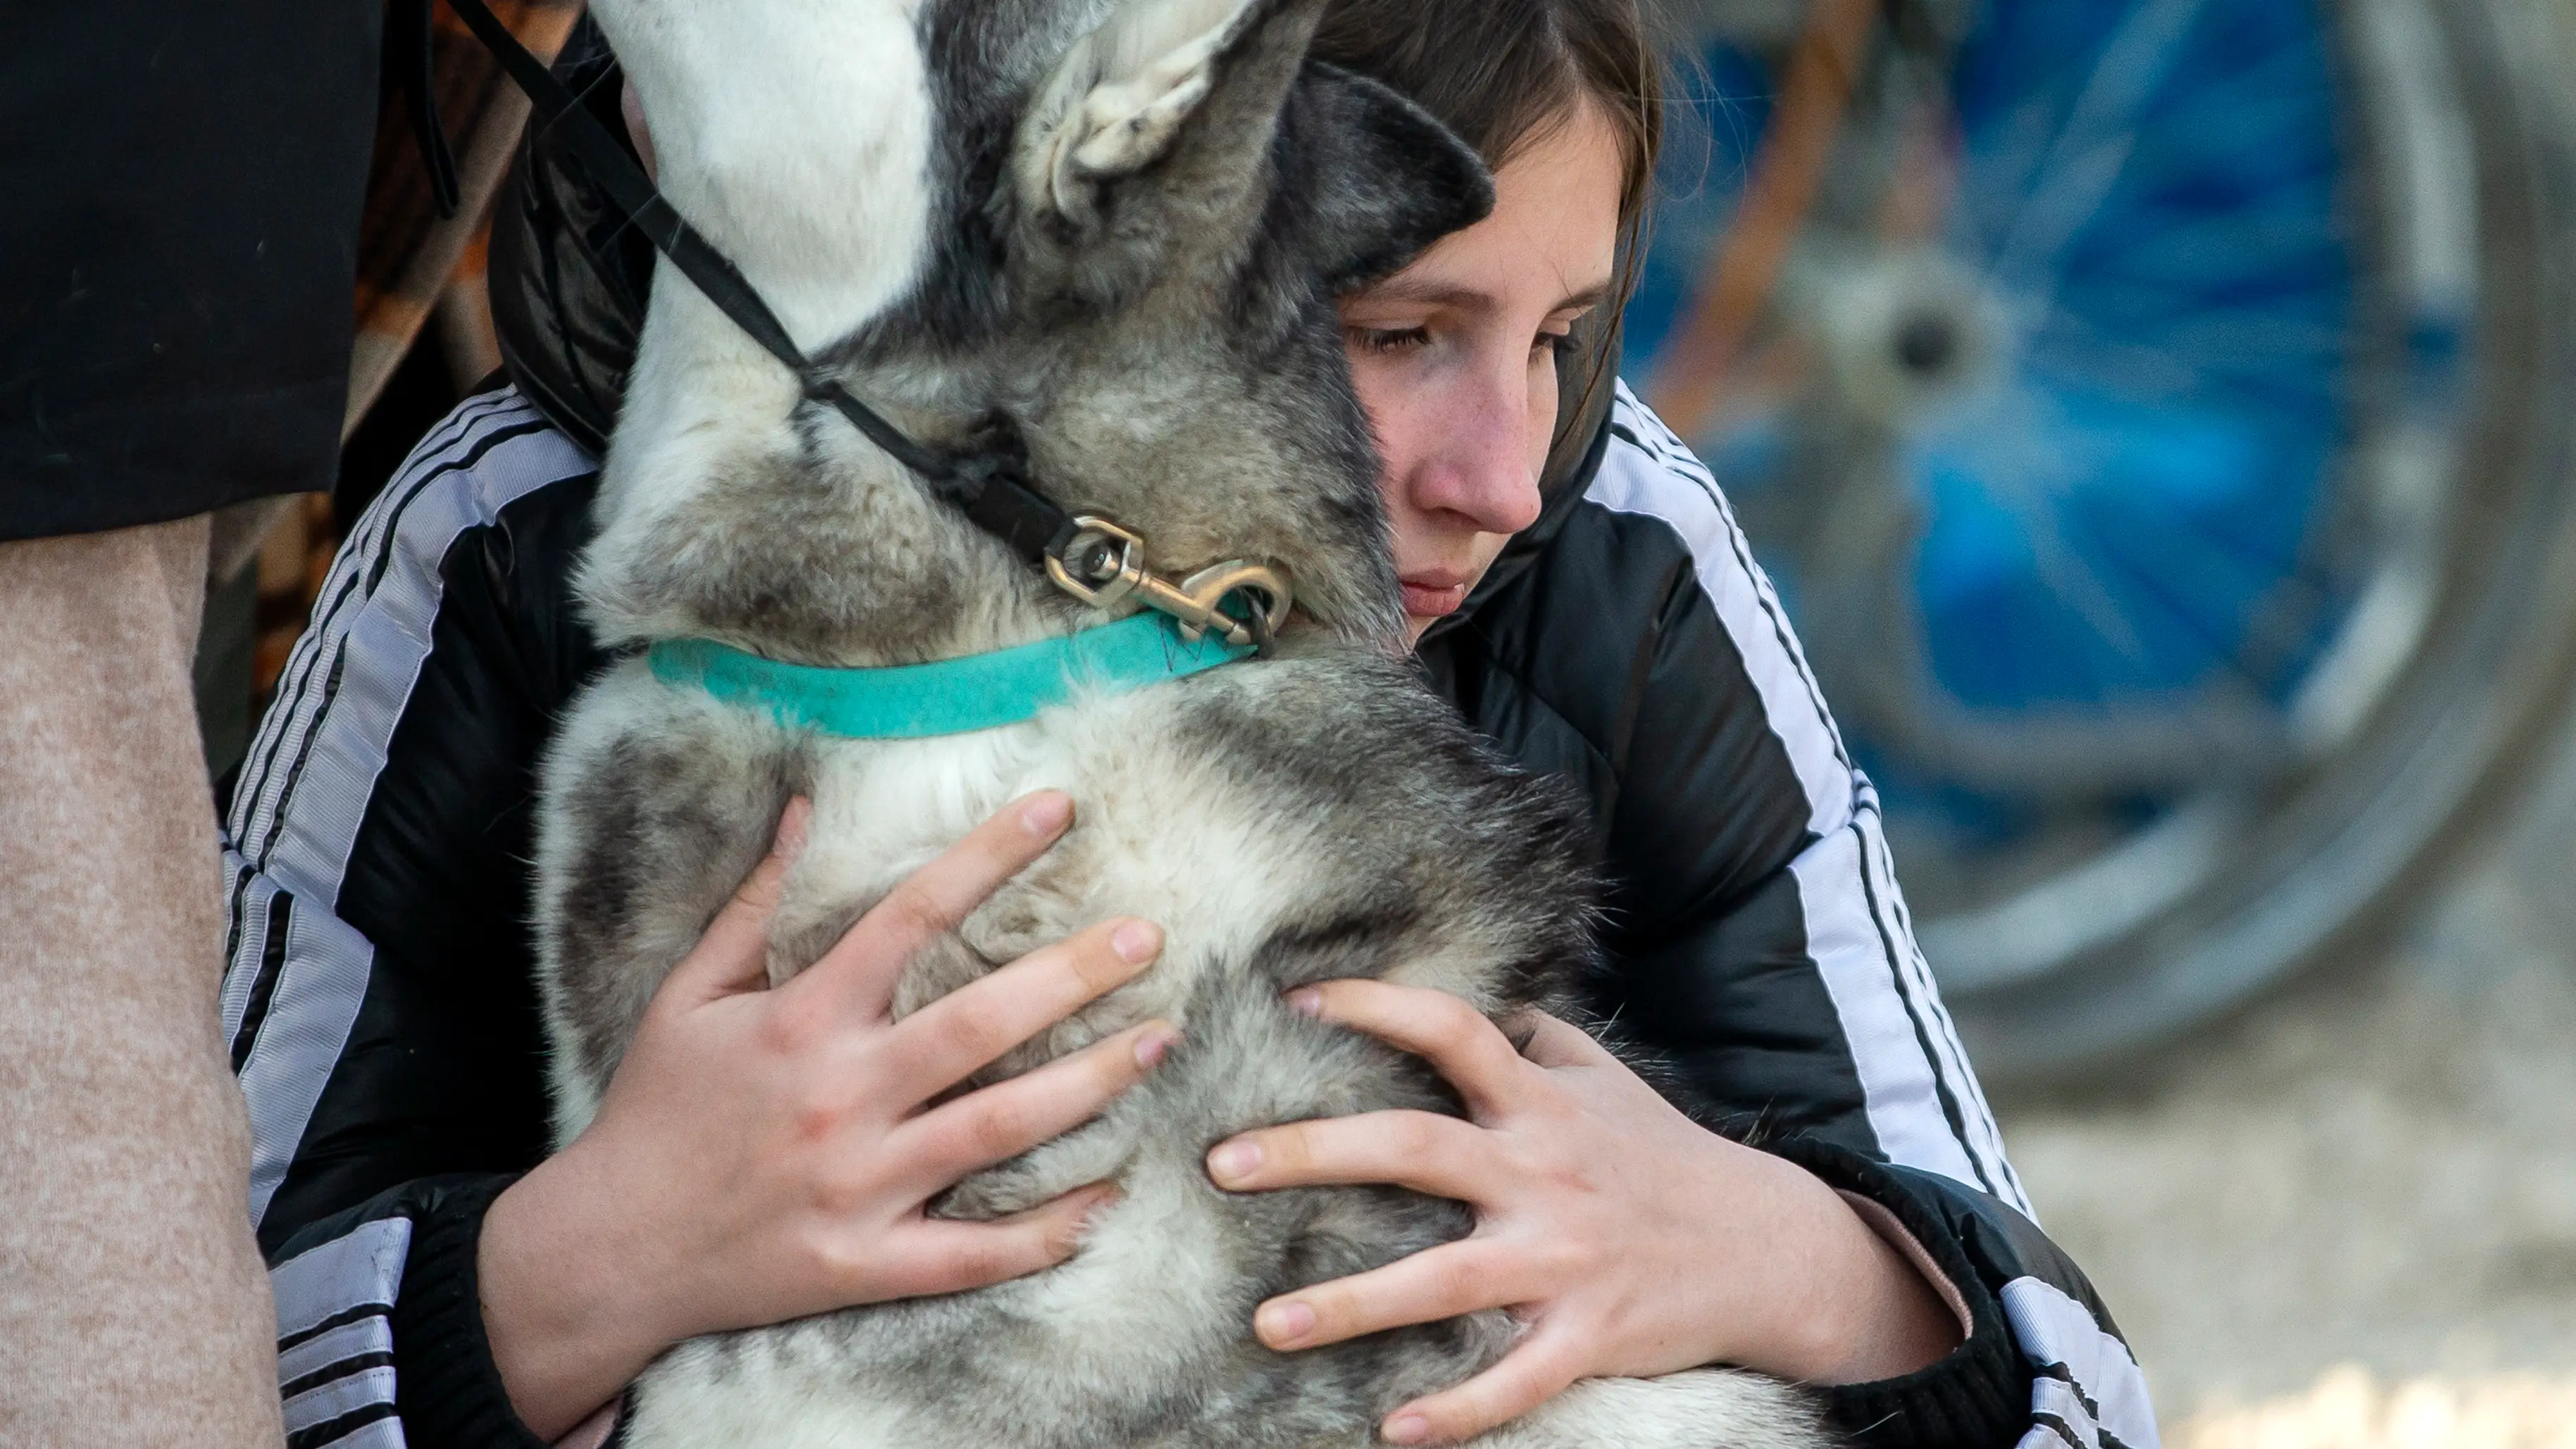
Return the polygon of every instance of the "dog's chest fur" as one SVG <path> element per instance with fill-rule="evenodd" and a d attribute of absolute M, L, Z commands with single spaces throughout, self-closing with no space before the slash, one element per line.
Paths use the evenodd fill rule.
<path fill-rule="evenodd" d="M 538 922 L 560 1139 L 585 1126 L 652 993 L 758 858 L 790 793 L 815 806 L 771 933 L 773 978 L 799 971 L 897 881 L 1019 793 L 1062 787 L 1079 809 L 1069 837 L 905 970 L 899 1013 L 1107 916 L 1139 915 L 1167 929 L 1158 965 L 988 1071 L 1006 1076 L 1156 1015 L 1184 1032 L 1162 1067 L 1084 1128 L 957 1186 L 935 1210 L 991 1218 L 1108 1176 L 1123 1190 L 1066 1266 L 976 1293 L 880 1305 L 678 1346 L 637 1386 L 635 1446 L 1361 1445 L 1385 1411 L 1494 1362 L 1514 1331 L 1498 1311 L 1287 1356 L 1258 1347 L 1248 1325 L 1260 1299 L 1455 1239 L 1473 1225 L 1464 1206 L 1382 1187 L 1226 1195 L 1200 1166 L 1213 1142 L 1254 1125 L 1401 1106 L 1454 1112 L 1454 1097 L 1418 1060 L 1288 1011 L 1284 988 L 1358 975 L 1448 989 L 1488 1011 L 1562 1003 L 1590 948 L 1581 814 L 1562 793 L 1508 769 L 1395 659 L 1399 620 L 1366 429 L 1341 363 L 1331 288 L 1390 268 L 1486 203 L 1482 169 L 1444 131 L 1369 82 L 1300 63 L 1316 0 L 733 0 L 604 0 L 596 9 L 643 97 L 672 201 L 737 260 L 808 351 L 919 437 L 958 447 L 1007 436 L 1059 501 L 1142 527 L 1168 575 L 1232 555 L 1280 561 L 1296 576 L 1304 612 L 1270 657 L 1134 693 L 1088 697 L 1002 730 L 912 742 L 819 738 L 655 679 L 638 657 L 611 667 L 567 712 L 541 781 Z M 610 643 L 705 636 L 804 664 L 865 665 L 950 657 L 1056 634 L 1087 620 L 828 413 L 800 406 L 795 383 L 668 268 L 657 280 L 580 587 Z M 1813 1442 L 1805 1400 L 1767 1380 L 1710 1371 L 1579 1388 L 1491 1439 L 1495 1445 L 1782 1446 Z"/>

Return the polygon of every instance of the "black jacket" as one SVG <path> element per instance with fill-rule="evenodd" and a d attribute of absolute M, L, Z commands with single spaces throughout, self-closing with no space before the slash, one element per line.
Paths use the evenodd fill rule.
<path fill-rule="evenodd" d="M 229 804 L 230 936 L 223 1023 L 254 1120 L 253 1212 L 274 1266 L 288 1425 L 299 1447 L 391 1437 L 414 1447 L 527 1443 L 489 1365 L 472 1275 L 483 1207 L 545 1151 L 546 1112 L 528 918 L 533 767 L 556 713 L 601 661 L 567 594 L 648 268 L 576 177 L 538 148 L 503 203 L 494 278 L 513 383 L 469 400 L 428 436 L 350 534 Z M 1473 722 L 1529 768 L 1567 776 L 1591 799 L 1610 867 L 1608 958 L 1593 1005 L 1674 1059 L 1731 1129 L 1885 1209 L 1929 1256 L 1974 1327 L 1950 1358 L 1904 1380 L 1833 1391 L 1835 1418 L 1868 1445 L 2152 1445 L 2156 1431 L 2139 1371 L 2080 1272 L 2039 1233 L 1910 931 L 1867 780 L 1850 764 L 1779 607 L 1708 473 L 1624 390 L 1572 429 L 1540 519 L 1421 651 L 1430 676 Z"/>

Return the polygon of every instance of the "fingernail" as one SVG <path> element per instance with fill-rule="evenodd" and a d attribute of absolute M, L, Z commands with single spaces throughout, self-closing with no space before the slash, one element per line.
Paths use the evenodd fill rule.
<path fill-rule="evenodd" d="M 1418 1414 L 1400 1414 L 1390 1419 L 1383 1427 L 1381 1433 L 1386 1441 L 1397 1444 L 1418 1444 L 1426 1441 L 1430 1434 L 1430 1426 L 1426 1417 Z"/>
<path fill-rule="evenodd" d="M 797 796 L 791 798 L 782 812 L 774 835 L 773 852 L 790 863 L 800 854 L 806 842 L 811 803 L 807 797 Z"/>
<path fill-rule="evenodd" d="M 1288 993 L 1284 1000 L 1291 1010 L 1302 1016 L 1315 1017 L 1320 1015 L 1322 1003 L 1320 991 L 1312 987 L 1303 987 Z"/>
<path fill-rule="evenodd" d="M 1150 1070 L 1157 1065 L 1178 1036 L 1178 1031 L 1167 1026 L 1148 1031 L 1138 1038 L 1133 1048 L 1135 1059 L 1140 1066 Z"/>
<path fill-rule="evenodd" d="M 1049 791 L 1040 794 L 1023 807 L 1020 818 L 1024 829 L 1032 835 L 1042 837 L 1052 836 L 1065 828 L 1074 812 L 1071 797 L 1060 792 Z"/>
<path fill-rule="evenodd" d="M 1221 1182 L 1237 1181 L 1248 1177 L 1262 1162 L 1263 1154 L 1259 1144 L 1248 1140 L 1237 1140 L 1220 1145 L 1211 1152 L 1208 1159 L 1211 1175 Z"/>
<path fill-rule="evenodd" d="M 1266 1305 L 1256 1313 L 1256 1332 L 1264 1342 L 1276 1346 L 1291 1344 L 1307 1337 L 1316 1328 L 1316 1313 L 1304 1302 L 1291 1301 Z"/>
<path fill-rule="evenodd" d="M 1153 959 L 1159 953 L 1163 940 L 1163 932 L 1157 925 L 1143 921 L 1127 921 L 1115 929 L 1110 940 L 1113 951 L 1128 964 L 1141 965 Z"/>

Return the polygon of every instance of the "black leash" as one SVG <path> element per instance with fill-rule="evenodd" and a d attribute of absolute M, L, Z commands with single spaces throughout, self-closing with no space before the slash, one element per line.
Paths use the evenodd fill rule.
<path fill-rule="evenodd" d="M 1073 518 L 1028 485 L 1025 462 L 1015 449 L 997 448 L 962 457 L 928 447 L 906 434 L 812 365 L 740 270 L 684 221 L 606 126 L 492 13 L 483 0 L 447 0 L 453 10 L 500 61 L 535 108 L 537 125 L 560 130 L 577 160 L 617 206 L 710 301 L 797 376 L 805 400 L 832 406 L 873 443 L 922 478 L 931 491 L 1034 566 L 1058 560 L 1080 530 Z M 408 76 L 414 122 L 431 157 L 433 184 L 445 176 L 442 199 L 454 191 L 453 166 L 430 93 L 426 39 L 430 0 L 399 0 L 390 23 L 421 36 L 417 75 Z"/>

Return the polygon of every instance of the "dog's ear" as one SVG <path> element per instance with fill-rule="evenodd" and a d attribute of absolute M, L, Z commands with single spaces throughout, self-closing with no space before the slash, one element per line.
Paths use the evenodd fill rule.
<path fill-rule="evenodd" d="M 1320 0 L 1125 0 L 1100 26 L 1075 43 L 1042 86 L 1019 127 L 1014 170 L 1020 204 L 1078 233 L 1121 222 L 1122 192 L 1186 192 L 1201 207 L 1241 192 L 1267 139 L 1320 7 Z M 1136 182 L 1150 171 L 1163 185 Z"/>
<path fill-rule="evenodd" d="M 1320 61 L 1309 61 L 1289 105 L 1299 174 L 1297 214 L 1308 220 L 1306 255 L 1319 276 L 1336 291 L 1370 281 L 1401 268 L 1437 239 L 1487 216 L 1494 204 L 1493 180 L 1480 157 L 1444 125 L 1410 100 L 1380 82 Z"/>

